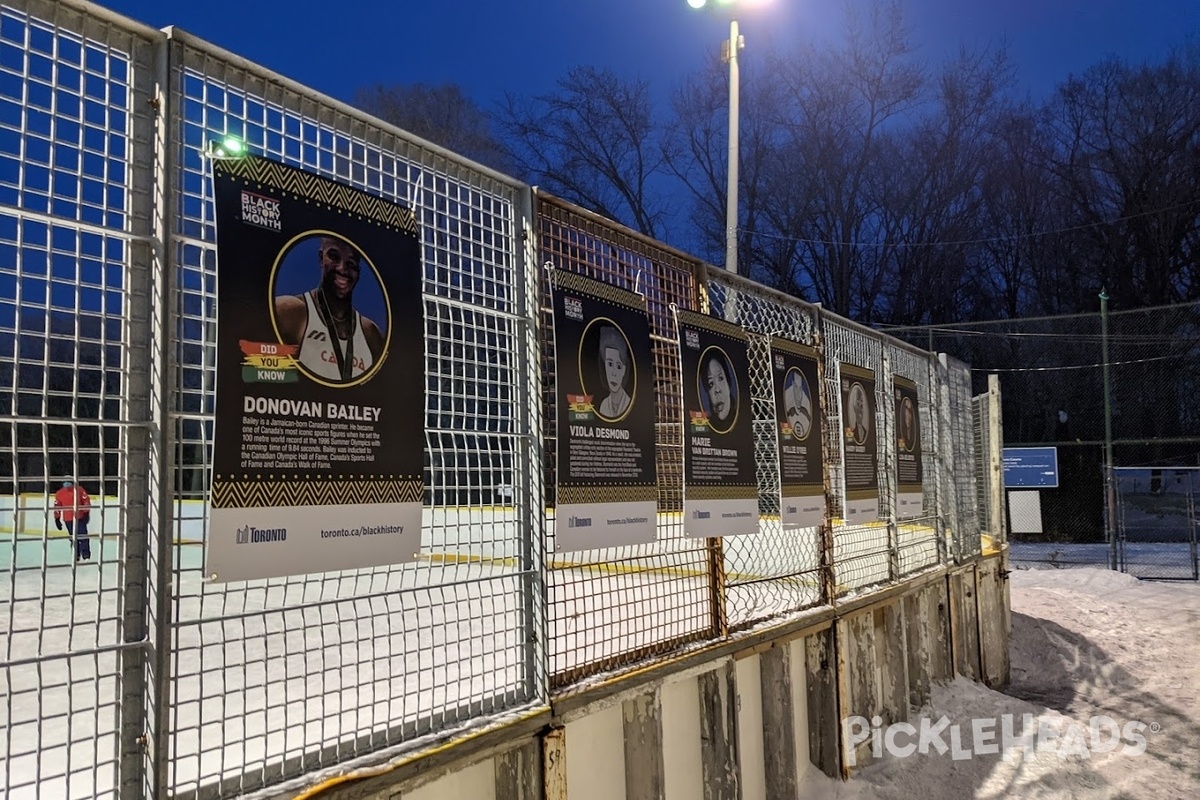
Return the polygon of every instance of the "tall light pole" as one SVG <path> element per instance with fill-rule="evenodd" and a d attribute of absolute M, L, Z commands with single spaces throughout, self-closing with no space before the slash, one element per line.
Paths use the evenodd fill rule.
<path fill-rule="evenodd" d="M 730 39 L 724 44 L 725 56 L 729 65 L 728 179 L 727 190 L 726 233 L 726 269 L 732 273 L 737 273 L 738 243 L 737 239 L 738 217 L 739 120 L 739 85 L 738 54 L 744 45 L 742 38 L 739 34 L 737 19 L 730 19 Z"/>
<path fill-rule="evenodd" d="M 727 191 L 725 268 L 734 274 L 738 272 L 737 259 L 739 135 L 739 73 L 738 60 L 740 51 L 744 48 L 744 39 L 739 33 L 737 20 L 731 17 L 729 39 L 722 44 L 722 58 L 729 66 L 728 175 Z M 709 6 L 733 6 L 738 0 L 687 0 L 692 8 L 699 9 Z"/>

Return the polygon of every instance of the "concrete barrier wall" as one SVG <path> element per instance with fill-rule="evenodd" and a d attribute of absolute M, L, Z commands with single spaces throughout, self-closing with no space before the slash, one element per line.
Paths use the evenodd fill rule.
<path fill-rule="evenodd" d="M 322 797 L 332 800 L 448 800 L 466 797 L 499 800 L 760 800 L 795 797 L 808 769 L 844 777 L 869 760 L 869 744 L 863 744 L 852 759 L 841 721 L 852 715 L 883 717 L 884 724 L 906 720 L 929 701 L 933 685 L 964 674 L 1001 688 L 1008 680 L 1009 615 L 1005 550 L 957 567 L 940 567 L 833 609 L 815 609 L 772 629 L 751 631 L 672 663 L 653 664 L 640 674 L 616 676 L 554 698 L 536 730 L 526 726 L 506 738 L 501 730 L 486 754 L 440 755 L 434 767 L 420 769 L 421 757 L 391 773 L 331 787 Z"/>

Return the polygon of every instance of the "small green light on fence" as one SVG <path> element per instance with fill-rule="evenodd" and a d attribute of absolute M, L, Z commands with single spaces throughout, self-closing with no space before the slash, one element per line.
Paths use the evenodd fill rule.
<path fill-rule="evenodd" d="M 233 136 L 227 136 L 222 139 L 216 140 L 210 142 L 210 154 L 220 157 L 238 157 L 246 154 L 246 147 L 243 141 Z"/>

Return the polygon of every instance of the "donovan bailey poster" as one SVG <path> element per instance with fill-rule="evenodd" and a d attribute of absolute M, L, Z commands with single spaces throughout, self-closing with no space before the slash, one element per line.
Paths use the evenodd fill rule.
<path fill-rule="evenodd" d="M 656 420 L 655 393 L 649 322 L 644 298 L 636 293 L 556 268 L 549 273 L 553 294 L 557 413 L 557 475 L 554 550 L 560 552 L 653 542 L 657 531 Z"/>
<path fill-rule="evenodd" d="M 424 394 L 422 275 L 415 219 L 411 209 L 262 157 L 213 159 L 219 284 L 216 394 L 211 521 L 206 554 L 206 573 L 219 582 L 368 567 L 414 560 L 420 547 L 423 490 Z"/>

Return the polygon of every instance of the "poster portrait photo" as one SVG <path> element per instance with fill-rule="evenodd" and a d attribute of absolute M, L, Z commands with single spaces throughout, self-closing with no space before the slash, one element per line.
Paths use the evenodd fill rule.
<path fill-rule="evenodd" d="M 770 344 L 770 357 L 777 437 L 777 452 L 779 468 L 780 518 L 785 531 L 793 532 L 819 525 L 825 520 L 826 507 L 821 412 L 821 396 L 814 391 L 820 385 L 819 352 L 811 346 L 779 337 L 772 337 Z"/>
<path fill-rule="evenodd" d="M 757 532 L 759 516 L 754 433 L 751 412 L 749 336 L 742 327 L 723 319 L 685 309 L 675 309 L 681 371 L 680 399 L 684 422 L 684 534 L 696 538 L 743 535 Z"/>
<path fill-rule="evenodd" d="M 631 354 L 631 348 L 628 338 L 617 323 L 607 318 L 596 318 L 588 326 L 580 340 L 579 361 L 580 382 L 586 394 L 592 395 L 597 415 L 602 420 L 610 423 L 620 421 L 631 411 L 636 393 L 637 369 Z"/>
<path fill-rule="evenodd" d="M 379 273 L 360 248 L 344 236 L 330 231 L 314 231 L 301 234 L 288 243 L 279 255 L 272 274 L 272 319 L 280 344 L 298 347 L 295 360 L 302 374 L 325 385 L 348 386 L 368 380 L 375 373 L 385 357 L 390 326 L 390 309 Z"/>
<path fill-rule="evenodd" d="M 913 401 L 909 396 L 903 396 L 900 411 L 898 415 L 899 447 L 910 454 L 917 448 L 919 435 L 919 425 Z"/>
<path fill-rule="evenodd" d="M 784 381 L 784 392 L 785 416 L 790 426 L 791 434 L 794 439 L 803 441 L 807 438 L 812 428 L 813 415 L 812 408 L 812 398 L 808 380 L 800 369 L 793 367 L 787 371 Z"/>
<path fill-rule="evenodd" d="M 709 348 L 701 355 L 697 382 L 701 407 L 706 412 L 711 429 L 717 433 L 728 433 L 736 424 L 738 413 L 738 391 L 737 376 L 727 353 L 719 347 L 714 346 Z"/>
<path fill-rule="evenodd" d="M 866 391 L 861 383 L 855 382 L 851 387 L 849 394 L 849 404 L 846 423 L 847 436 L 856 444 L 864 444 L 869 434 L 871 426 L 870 411 L 870 405 L 867 399 Z"/>

